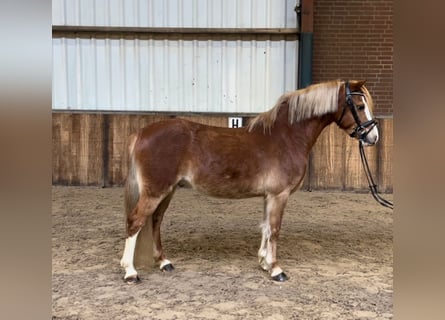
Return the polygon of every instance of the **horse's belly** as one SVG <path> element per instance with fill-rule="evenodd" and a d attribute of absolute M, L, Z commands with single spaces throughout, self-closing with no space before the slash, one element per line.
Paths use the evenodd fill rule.
<path fill-rule="evenodd" d="M 186 180 L 193 188 L 202 193 L 215 197 L 224 198 L 228 198 L 237 199 L 246 198 L 264 195 L 264 190 L 260 186 L 256 184 L 251 181 L 236 179 L 229 177 L 208 177 L 204 179 Z"/>

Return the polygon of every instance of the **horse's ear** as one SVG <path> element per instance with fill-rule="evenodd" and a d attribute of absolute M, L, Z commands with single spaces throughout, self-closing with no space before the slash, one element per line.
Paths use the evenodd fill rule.
<path fill-rule="evenodd" d="M 358 84 L 356 84 L 360 87 L 359 88 L 363 87 L 366 82 L 366 80 L 358 80 Z"/>
<path fill-rule="evenodd" d="M 367 80 L 352 80 L 350 81 L 351 89 L 354 90 L 358 90 L 363 87 L 366 81 Z"/>

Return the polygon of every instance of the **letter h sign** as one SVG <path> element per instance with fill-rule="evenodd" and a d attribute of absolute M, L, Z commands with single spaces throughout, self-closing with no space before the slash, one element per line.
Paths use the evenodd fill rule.
<path fill-rule="evenodd" d="M 228 127 L 231 128 L 238 128 L 242 127 L 242 117 L 228 117 Z"/>

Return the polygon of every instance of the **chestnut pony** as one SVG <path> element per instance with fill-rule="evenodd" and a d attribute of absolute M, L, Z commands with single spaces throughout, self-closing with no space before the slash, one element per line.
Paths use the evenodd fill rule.
<path fill-rule="evenodd" d="M 286 281 L 288 277 L 279 266 L 276 253 L 282 218 L 289 195 L 297 190 L 304 177 L 310 151 L 323 129 L 334 122 L 343 130 L 366 145 L 374 145 L 378 140 L 377 122 L 371 115 L 372 99 L 363 81 L 343 81 L 337 80 L 313 85 L 303 89 L 283 94 L 272 109 L 253 118 L 246 127 L 233 129 L 208 126 L 180 119 L 172 119 L 151 124 L 130 137 L 129 149 L 130 162 L 125 191 L 127 218 L 127 237 L 121 265 L 125 270 L 124 280 L 128 283 L 136 283 L 140 281 L 133 263 L 137 237 L 141 229 L 147 224 L 152 224 L 153 240 L 153 257 L 163 271 L 173 271 L 173 266 L 164 253 L 161 243 L 160 228 L 163 217 L 178 184 L 187 183 L 197 190 L 210 196 L 226 198 L 243 198 L 260 196 L 264 198 L 264 213 L 262 225 L 262 238 L 258 254 L 260 266 L 276 281 Z"/>

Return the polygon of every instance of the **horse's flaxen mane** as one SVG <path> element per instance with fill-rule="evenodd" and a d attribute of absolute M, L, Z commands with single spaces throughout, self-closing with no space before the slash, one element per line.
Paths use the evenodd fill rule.
<path fill-rule="evenodd" d="M 343 82 L 339 80 L 331 81 L 312 85 L 306 88 L 291 92 L 287 92 L 280 97 L 273 108 L 265 112 L 260 114 L 251 120 L 248 125 L 248 132 L 261 125 L 266 133 L 266 130 L 270 131 L 276 120 L 279 110 L 283 105 L 288 104 L 289 110 L 288 115 L 290 124 L 310 118 L 314 116 L 321 116 L 328 113 L 336 111 L 338 107 L 338 95 L 340 87 Z"/>

